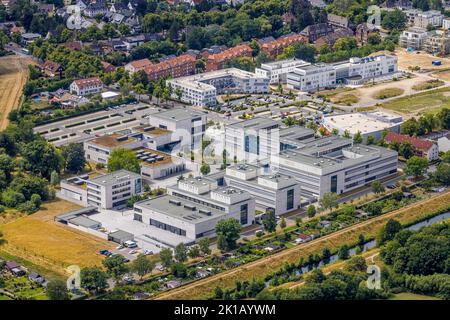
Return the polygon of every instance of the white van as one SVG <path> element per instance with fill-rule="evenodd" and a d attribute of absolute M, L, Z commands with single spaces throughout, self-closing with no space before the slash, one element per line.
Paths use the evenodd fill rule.
<path fill-rule="evenodd" d="M 130 248 L 135 248 L 137 247 L 137 243 L 133 241 L 129 240 L 127 242 L 126 240 L 123 244 L 125 247 Z"/>

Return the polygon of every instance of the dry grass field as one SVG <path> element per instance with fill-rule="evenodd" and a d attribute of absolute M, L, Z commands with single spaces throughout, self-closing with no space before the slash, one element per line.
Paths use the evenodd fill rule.
<path fill-rule="evenodd" d="M 21 96 L 23 87 L 25 85 L 28 75 L 28 64 L 33 63 L 30 59 L 13 55 L 0 58 L 0 130 L 5 129 L 8 123 L 8 114 L 13 110 L 19 106 Z"/>
<path fill-rule="evenodd" d="M 0 230 L 4 232 L 4 238 L 8 242 L 0 247 L 0 251 L 4 252 L 9 255 L 19 257 L 28 261 L 31 263 L 53 271 L 60 274 L 64 274 L 64 270 L 67 266 L 75 264 L 81 267 L 90 266 L 101 266 L 102 256 L 97 252 L 101 249 L 112 249 L 114 245 L 110 242 L 63 225 L 54 221 L 54 216 L 79 208 L 78 206 L 69 202 L 61 200 L 56 200 L 44 204 L 42 209 L 33 215 L 19 217 L 15 220 L 0 226 Z"/>
<path fill-rule="evenodd" d="M 395 52 L 398 58 L 398 68 L 401 70 L 408 70 L 409 67 L 416 67 L 414 66 L 420 67 L 420 69 L 424 71 L 427 70 L 431 71 L 434 70 L 436 71 L 450 68 L 450 59 L 437 57 L 426 53 L 421 50 L 419 54 L 418 51 L 408 52 L 403 48 L 398 48 Z M 436 66 L 432 65 L 432 60 L 439 60 L 442 62 L 441 66 Z"/>
<path fill-rule="evenodd" d="M 183 287 L 161 294 L 157 299 L 190 299 L 207 298 L 212 295 L 216 287 L 224 288 L 233 286 L 237 280 L 249 280 L 256 277 L 262 278 L 283 266 L 284 263 L 297 263 L 301 257 L 306 259 L 310 254 L 320 253 L 326 247 L 332 249 L 338 248 L 344 244 L 349 244 L 356 243 L 359 234 L 363 234 L 367 237 L 374 237 L 389 219 L 395 219 L 404 224 L 410 223 L 417 220 L 426 218 L 429 214 L 440 210 L 447 209 L 450 202 L 450 192 L 439 195 L 390 213 L 377 217 L 323 237 L 311 242 L 288 249 L 274 255 L 205 279 L 195 282 L 190 285 Z"/>

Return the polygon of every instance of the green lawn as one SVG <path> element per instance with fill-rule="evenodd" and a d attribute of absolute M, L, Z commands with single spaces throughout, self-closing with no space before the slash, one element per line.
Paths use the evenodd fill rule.
<path fill-rule="evenodd" d="M 391 298 L 388 300 L 440 300 L 440 299 L 430 296 L 422 295 L 411 293 L 406 292 L 402 293 L 396 294 Z"/>
<path fill-rule="evenodd" d="M 406 114 L 426 112 L 438 112 L 442 108 L 446 107 L 450 107 L 450 88 L 442 88 L 440 89 L 434 90 L 422 93 L 415 94 L 410 96 L 403 97 L 386 102 L 381 104 L 382 108 L 391 110 Z"/>
<path fill-rule="evenodd" d="M 12 299 L 7 296 L 3 295 L 0 294 L 0 301 L 4 300 L 2 301 L 6 300 L 10 300 Z"/>
<path fill-rule="evenodd" d="M 399 88 L 385 88 L 387 89 L 383 89 L 377 92 L 373 95 L 373 98 L 378 99 L 386 99 L 398 96 L 403 94 L 404 92 L 404 90 Z"/>

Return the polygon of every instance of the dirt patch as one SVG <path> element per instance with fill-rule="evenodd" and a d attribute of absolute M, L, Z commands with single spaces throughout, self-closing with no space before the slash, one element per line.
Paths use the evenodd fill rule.
<path fill-rule="evenodd" d="M 8 124 L 8 114 L 13 110 L 19 106 L 23 88 L 27 80 L 28 74 L 28 65 L 33 63 L 31 59 L 13 55 L 15 56 L 6 56 L 0 58 L 0 130 L 5 129 Z"/>
<path fill-rule="evenodd" d="M 450 66 L 450 59 L 446 58 L 441 58 L 434 56 L 422 51 L 418 51 L 408 52 L 403 48 L 398 48 L 395 52 L 398 58 L 398 65 L 399 69 L 404 70 L 410 70 L 410 67 L 419 67 L 422 71 L 431 70 L 439 70 L 448 69 Z M 433 60 L 440 60 L 442 64 L 439 66 L 435 66 L 431 64 Z"/>

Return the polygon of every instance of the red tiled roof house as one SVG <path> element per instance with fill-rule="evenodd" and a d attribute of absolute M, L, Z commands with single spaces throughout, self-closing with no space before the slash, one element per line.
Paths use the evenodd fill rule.
<path fill-rule="evenodd" d="M 212 54 L 207 57 L 205 71 L 214 71 L 219 70 L 224 68 L 224 64 L 228 61 L 235 58 L 240 57 L 251 57 L 253 51 L 251 47 L 245 44 L 242 44 L 228 49 L 216 54 Z"/>
<path fill-rule="evenodd" d="M 411 137 L 407 135 L 395 133 L 396 132 L 390 132 L 386 135 L 385 140 L 388 143 L 396 142 L 399 144 L 406 143 L 410 143 L 414 149 L 414 153 L 416 156 L 425 157 L 430 161 L 438 159 L 439 153 L 438 146 L 433 142 L 429 140 L 421 139 L 415 137 Z"/>
<path fill-rule="evenodd" d="M 196 58 L 191 55 L 183 54 L 183 55 L 166 60 L 159 63 L 150 65 L 144 68 L 144 71 L 148 77 L 149 81 L 156 81 L 162 78 L 171 76 L 170 77 L 174 78 L 186 76 L 194 74 L 195 70 Z"/>
<path fill-rule="evenodd" d="M 99 93 L 103 90 L 103 84 L 100 78 L 98 77 L 89 77 L 91 78 L 80 79 L 73 81 L 70 86 L 70 91 L 75 94 L 80 96 L 84 96 Z"/>

